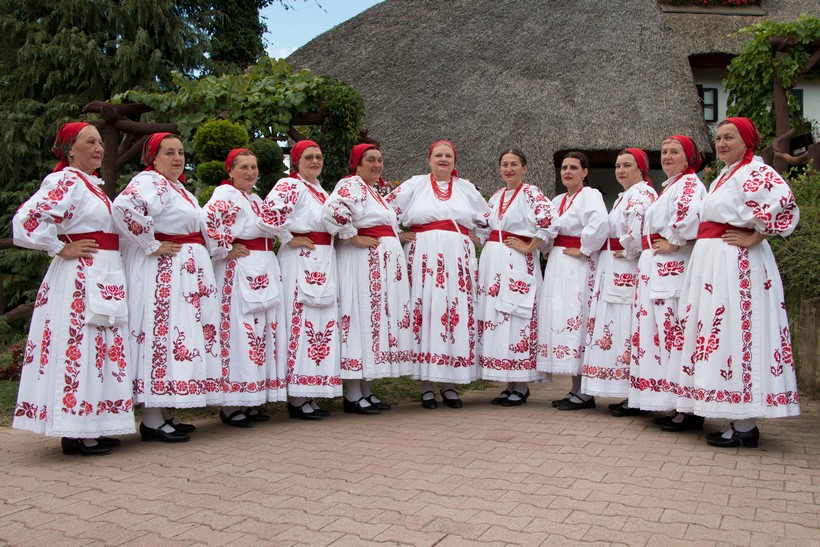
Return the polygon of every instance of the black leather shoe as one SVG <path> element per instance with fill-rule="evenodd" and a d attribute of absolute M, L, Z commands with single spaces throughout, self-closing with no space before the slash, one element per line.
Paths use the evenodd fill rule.
<path fill-rule="evenodd" d="M 363 398 L 369 402 L 372 407 L 378 410 L 383 411 L 388 411 L 392 409 L 392 406 L 382 401 L 375 402 L 373 399 L 372 393 L 370 396 Z"/>
<path fill-rule="evenodd" d="M 616 410 L 622 408 L 620 407 L 625 407 L 628 402 L 628 398 L 618 403 L 609 404 L 608 407 L 610 411 Z"/>
<path fill-rule="evenodd" d="M 740 432 L 735 430 L 733 424 L 730 426 L 733 432 L 732 436 L 727 439 L 722 436 L 722 433 L 711 434 L 707 436 L 707 444 L 714 447 L 727 448 L 737 447 L 741 446 L 751 448 L 757 448 L 760 436 L 759 429 L 756 427 L 747 432 Z"/>
<path fill-rule="evenodd" d="M 101 445 L 108 448 L 113 448 L 121 445 L 121 440 L 117 438 L 103 436 L 96 439 L 97 443 Z"/>
<path fill-rule="evenodd" d="M 667 424 L 671 422 L 675 416 L 675 414 L 671 415 L 669 415 L 661 416 L 653 418 L 652 422 L 656 425 L 662 426 Z"/>
<path fill-rule="evenodd" d="M 240 428 L 249 428 L 255 426 L 255 422 L 246 415 L 244 414 L 244 410 L 238 410 L 227 416 L 221 409 L 219 415 L 223 424 Z M 240 419 L 233 419 L 239 416 L 243 417 Z"/>
<path fill-rule="evenodd" d="M 623 403 L 619 403 L 614 409 L 610 404 L 611 414 L 616 417 L 628 417 L 637 416 L 641 415 L 646 414 L 647 411 L 636 408 L 628 407 Z"/>
<path fill-rule="evenodd" d="M 499 396 L 491 400 L 491 404 L 496 405 L 502 405 L 507 399 L 511 393 L 510 391 L 505 389 L 501 392 Z"/>
<path fill-rule="evenodd" d="M 457 393 L 451 389 L 441 390 L 440 393 L 443 403 L 450 408 L 463 408 L 463 403 L 460 398 L 459 399 L 456 393 L 456 399 L 445 397 L 444 393 L 448 392 Z"/>
<path fill-rule="evenodd" d="M 315 412 L 311 412 L 305 413 L 302 408 L 305 405 L 299 406 L 295 406 L 288 402 L 287 407 L 290 418 L 308 420 L 321 420 L 323 417 Z"/>
<path fill-rule="evenodd" d="M 556 406 L 557 409 L 563 411 L 571 411 L 585 409 L 592 409 L 596 408 L 596 405 L 594 397 L 592 397 L 585 401 L 578 403 L 569 400 L 562 402 Z"/>
<path fill-rule="evenodd" d="M 174 428 L 177 432 L 182 433 L 190 433 L 196 430 L 196 426 L 192 424 L 184 423 L 180 422 L 176 423 L 173 422 L 174 418 L 170 418 L 164 422 Z"/>
<path fill-rule="evenodd" d="M 690 430 L 703 430 L 704 418 L 701 416 L 697 416 L 689 414 L 685 414 L 683 420 L 680 422 L 671 421 L 661 426 L 661 430 L 669 432 L 684 432 Z"/>
<path fill-rule="evenodd" d="M 314 402 L 311 398 L 308 402 L 313 410 L 313 413 L 317 414 L 321 417 L 327 417 L 331 415 L 330 411 L 323 409 L 318 407 L 318 405 L 314 406 Z"/>
<path fill-rule="evenodd" d="M 422 393 L 422 397 L 421 402 L 423 408 L 430 409 L 436 409 L 438 405 L 433 392 L 431 390 L 426 392 Z M 425 398 L 425 395 L 429 393 L 433 396 L 429 398 Z"/>
<path fill-rule="evenodd" d="M 360 402 L 365 399 L 363 397 L 358 400 L 354 402 L 350 401 L 343 397 L 343 409 L 345 413 L 352 413 L 364 415 L 376 415 L 381 414 L 381 411 L 372 406 L 362 407 Z"/>
<path fill-rule="evenodd" d="M 554 400 L 551 403 L 552 407 L 557 408 L 560 404 L 569 402 L 571 398 L 572 397 L 577 395 L 571 392 L 568 395 L 562 399 Z"/>
<path fill-rule="evenodd" d="M 525 403 L 531 394 L 528 388 L 526 394 L 523 394 L 517 391 L 513 391 L 510 395 L 514 394 L 519 398 L 516 400 L 508 398 L 501 403 L 500 402 L 501 406 L 505 406 L 509 407 L 514 406 L 519 406 Z"/>
<path fill-rule="evenodd" d="M 142 423 L 140 423 L 139 431 L 141 439 L 144 442 L 155 441 L 153 440 L 169 443 L 175 443 L 186 442 L 190 440 L 189 434 L 177 430 L 169 433 L 159 428 L 155 429 L 149 428 Z"/>
<path fill-rule="evenodd" d="M 259 412 L 249 407 L 244 409 L 242 413 L 250 420 L 254 422 L 266 422 L 270 421 L 270 416 L 266 414 Z"/>
<path fill-rule="evenodd" d="M 84 456 L 97 455 L 105 455 L 110 453 L 111 449 L 99 443 L 92 446 L 86 446 L 82 439 L 74 439 L 65 437 L 61 437 L 61 445 L 63 454 L 68 455 L 80 454 Z"/>

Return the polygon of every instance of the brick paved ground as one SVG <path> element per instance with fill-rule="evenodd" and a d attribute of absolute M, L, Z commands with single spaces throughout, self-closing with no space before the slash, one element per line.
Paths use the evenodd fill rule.
<path fill-rule="evenodd" d="M 607 415 L 605 399 L 592 411 L 558 412 L 548 402 L 564 393 L 566 382 L 534 386 L 531 400 L 522 407 L 504 408 L 488 405 L 497 390 L 466 395 L 464 409 L 424 410 L 417 404 L 403 404 L 378 417 L 337 414 L 316 424 L 280 417 L 250 430 L 236 430 L 206 419 L 189 443 L 177 446 L 141 442 L 134 434 L 112 455 L 97 458 L 63 457 L 57 441 L 5 428 L 0 431 L 0 544 L 21 545 L 249 545 L 270 544 L 347 545 L 398 544 L 447 546 L 468 544 L 519 545 L 595 543 L 641 545 L 820 545 L 820 402 L 804 400 L 801 418 L 763 422 L 761 448 L 719 450 L 706 446 L 702 433 L 662 433 L 646 417 L 616 418 Z M 707 432 L 723 424 L 707 421 Z"/>

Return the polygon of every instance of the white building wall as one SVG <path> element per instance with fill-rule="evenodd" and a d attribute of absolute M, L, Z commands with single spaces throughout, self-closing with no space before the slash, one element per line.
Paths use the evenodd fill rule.
<path fill-rule="evenodd" d="M 820 142 L 820 80 L 808 81 L 801 79 L 794 88 L 803 90 L 804 103 L 803 108 L 805 117 L 813 122 L 813 134 L 815 142 Z M 695 83 L 707 88 L 715 88 L 719 91 L 717 101 L 718 107 L 718 122 L 726 117 L 727 101 L 728 97 L 722 82 L 728 72 L 724 69 L 704 69 L 693 69 Z M 714 133 L 717 123 L 708 123 L 710 130 Z"/>

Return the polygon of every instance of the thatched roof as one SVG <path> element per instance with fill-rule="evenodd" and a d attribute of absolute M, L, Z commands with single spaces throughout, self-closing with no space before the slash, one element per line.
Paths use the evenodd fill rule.
<path fill-rule="evenodd" d="M 589 1 L 459 0 L 387 0 L 318 37 L 291 55 L 289 61 L 296 67 L 345 80 L 358 89 L 366 102 L 368 135 L 380 141 L 386 158 L 386 175 L 397 181 L 426 171 L 427 146 L 439 138 L 453 139 L 458 149 L 458 166 L 464 175 L 484 189 L 498 186 L 497 155 L 504 148 L 512 146 L 523 148 L 530 162 L 530 180 L 551 191 L 554 181 L 554 154 L 567 150 L 616 151 L 628 145 L 658 151 L 662 139 L 672 133 L 690 134 L 703 149 L 711 146 L 688 63 L 689 54 L 715 52 L 738 53 L 739 44 L 727 34 L 762 18 L 709 15 L 664 14 L 654 0 Z M 818 12 L 817 0 L 762 0 L 770 18 L 793 19 L 801 12 Z"/>

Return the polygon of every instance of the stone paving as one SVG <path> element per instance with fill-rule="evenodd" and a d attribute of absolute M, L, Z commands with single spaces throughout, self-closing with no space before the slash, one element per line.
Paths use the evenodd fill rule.
<path fill-rule="evenodd" d="M 763 421 L 760 449 L 713 449 L 705 444 L 703 432 L 663 433 L 647 417 L 617 418 L 609 416 L 604 399 L 595 410 L 559 412 L 548 404 L 565 393 L 566 382 L 536 385 L 528 404 L 508 409 L 487 404 L 498 390 L 466 394 L 464 409 L 425 410 L 417 403 L 403 404 L 380 416 L 334 414 L 321 422 L 298 421 L 279 416 L 250 430 L 233 429 L 211 420 L 199 421 L 191 442 L 179 445 L 140 442 L 136 435 L 129 436 L 113 454 L 103 457 L 63 457 L 58 441 L 5 428 L 0 431 L 0 543 L 12 545 L 371 545 L 571 545 L 583 543 L 642 545 L 820 545 L 820 402 L 804 399 L 800 418 Z M 707 432 L 724 425 L 707 419 Z"/>

